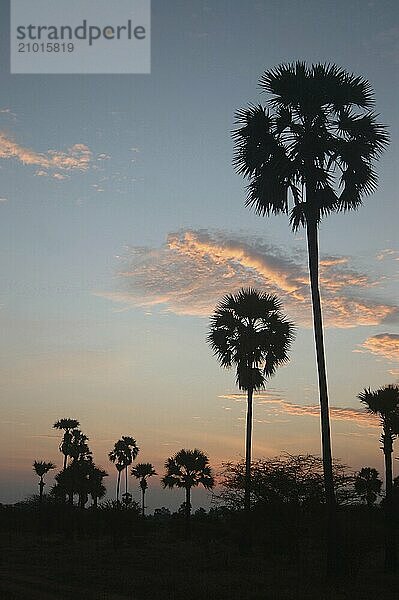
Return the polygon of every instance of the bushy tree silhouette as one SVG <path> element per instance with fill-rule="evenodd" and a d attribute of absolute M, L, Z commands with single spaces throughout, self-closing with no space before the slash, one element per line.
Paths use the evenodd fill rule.
<path fill-rule="evenodd" d="M 354 484 L 355 490 L 359 497 L 366 503 L 369 508 L 373 506 L 381 492 L 382 482 L 379 478 L 379 473 L 375 468 L 367 467 L 363 467 L 356 475 Z"/>

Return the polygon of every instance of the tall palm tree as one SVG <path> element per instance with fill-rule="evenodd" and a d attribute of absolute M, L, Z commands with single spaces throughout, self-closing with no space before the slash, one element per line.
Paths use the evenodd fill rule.
<path fill-rule="evenodd" d="M 382 485 L 382 482 L 379 478 L 379 474 L 376 469 L 369 467 L 363 467 L 356 475 L 354 485 L 355 490 L 359 497 L 367 503 L 367 507 L 371 508 L 380 494 Z"/>
<path fill-rule="evenodd" d="M 72 438 L 72 431 L 80 426 L 80 424 L 78 420 L 70 418 L 63 418 L 54 423 L 53 428 L 63 430 L 64 434 L 61 443 L 59 447 L 61 453 L 64 455 L 63 470 L 65 470 L 67 466 L 67 461 L 69 453 L 69 449 Z"/>
<path fill-rule="evenodd" d="M 393 505 L 393 482 L 392 461 L 393 443 L 396 436 L 399 435 L 399 386 L 393 385 L 389 385 L 373 391 L 369 388 L 362 391 L 358 396 L 359 400 L 365 405 L 368 412 L 379 416 L 382 429 L 381 440 L 381 448 L 384 454 L 385 470 L 385 494 L 386 535 L 385 552 L 385 565 L 388 570 L 395 569 L 397 560 L 396 551 L 395 536 L 392 527 Z"/>
<path fill-rule="evenodd" d="M 208 490 L 214 488 L 215 482 L 207 455 L 198 449 L 190 450 L 186 449 L 182 449 L 173 456 L 168 458 L 165 464 L 166 473 L 162 479 L 162 484 L 164 488 L 184 488 L 186 493 L 185 502 L 185 514 L 188 521 L 191 513 L 191 488 L 201 485 Z"/>
<path fill-rule="evenodd" d="M 139 463 L 134 467 L 132 469 L 130 474 L 140 480 L 139 483 L 141 488 L 142 494 L 142 512 L 143 518 L 145 515 L 145 493 L 148 487 L 148 478 L 157 474 L 152 464 L 150 463 Z"/>
<path fill-rule="evenodd" d="M 321 412 L 322 448 L 325 490 L 330 516 L 334 515 L 335 503 L 328 398 L 319 279 L 318 227 L 323 218 L 333 212 L 355 210 L 361 206 L 363 196 L 375 191 L 378 177 L 373 169 L 373 162 L 389 143 L 386 128 L 377 122 L 377 116 L 372 110 L 374 104 L 373 93 L 368 81 L 332 64 L 316 64 L 309 66 L 302 62 L 283 64 L 264 72 L 259 84 L 263 92 L 271 95 L 264 105 L 252 105 L 236 112 L 238 128 L 233 133 L 235 144 L 235 166 L 238 172 L 249 180 L 246 205 L 254 208 L 258 215 L 289 214 L 291 227 L 295 231 L 302 226 L 306 229 Z"/>
<path fill-rule="evenodd" d="M 125 471 L 125 496 L 127 500 L 127 493 L 128 495 L 127 472 L 128 468 L 138 455 L 139 450 L 135 438 L 128 436 L 122 436 L 114 445 L 113 449 L 109 454 L 109 460 L 115 464 L 118 473 L 117 484 L 117 504 L 119 504 L 120 481 L 122 472 Z"/>
<path fill-rule="evenodd" d="M 288 352 L 293 338 L 294 330 L 293 326 L 281 313 L 281 304 L 277 297 L 250 288 L 241 290 L 235 295 L 228 294 L 219 302 L 211 319 L 210 332 L 207 339 L 222 366 L 226 368 L 236 367 L 236 381 L 239 388 L 247 392 L 246 450 L 245 489 L 244 505 L 247 513 L 250 509 L 251 464 L 253 392 L 264 387 L 267 379 L 274 374 L 278 366 L 288 361 Z"/>
<path fill-rule="evenodd" d="M 39 500 L 40 504 L 42 503 L 43 493 L 43 489 L 45 485 L 44 476 L 51 470 L 56 468 L 56 465 L 51 462 L 39 461 L 35 460 L 33 464 L 33 469 L 40 479 L 39 482 Z"/>

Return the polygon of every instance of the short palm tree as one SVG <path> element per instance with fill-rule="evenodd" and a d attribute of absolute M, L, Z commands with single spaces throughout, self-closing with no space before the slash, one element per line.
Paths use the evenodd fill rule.
<path fill-rule="evenodd" d="M 385 491 L 386 495 L 385 502 L 386 526 L 385 565 L 387 570 L 393 570 L 396 566 L 397 559 L 395 537 L 392 527 L 393 505 L 393 478 L 392 461 L 393 443 L 396 436 L 399 435 L 399 386 L 393 385 L 389 385 L 373 391 L 369 389 L 364 389 L 358 396 L 359 400 L 365 405 L 368 412 L 379 416 L 382 429 L 381 440 L 381 448 L 384 454 L 385 470 Z"/>
<path fill-rule="evenodd" d="M 51 470 L 56 468 L 56 465 L 51 462 L 39 461 L 35 460 L 33 464 L 33 469 L 40 479 L 39 482 L 39 500 L 42 504 L 43 493 L 43 489 L 45 485 L 44 476 Z"/>
<path fill-rule="evenodd" d="M 69 453 L 70 445 L 72 438 L 72 430 L 78 428 L 80 424 L 78 420 L 70 418 L 63 418 L 54 423 L 53 428 L 64 431 L 63 438 L 59 447 L 60 451 L 64 456 L 63 466 L 63 470 L 65 470 L 67 466 L 67 461 Z"/>
<path fill-rule="evenodd" d="M 364 389 L 358 396 L 359 400 L 365 405 L 368 412 L 379 416 L 382 429 L 381 442 L 384 455 L 385 465 L 385 480 L 386 496 L 388 501 L 392 494 L 393 479 L 392 468 L 392 461 L 393 443 L 395 438 L 399 433 L 399 387 L 394 385 L 389 385 L 376 390 Z"/>
<path fill-rule="evenodd" d="M 373 162 L 389 143 L 386 128 L 377 122 L 377 116 L 372 110 L 374 103 L 372 90 L 368 82 L 333 64 L 316 64 L 309 66 L 300 61 L 294 64 L 282 64 L 264 73 L 259 84 L 263 92 L 271 95 L 264 105 L 252 105 L 237 112 L 238 129 L 234 130 L 235 150 L 235 166 L 238 172 L 249 180 L 246 205 L 254 208 L 258 215 L 289 214 L 291 227 L 295 231 L 302 226 L 306 229 L 321 412 L 322 447 L 325 491 L 331 516 L 334 512 L 335 501 L 330 433 L 329 410 L 319 280 L 318 226 L 323 218 L 333 212 L 355 210 L 361 206 L 363 197 L 376 189 L 377 176 L 373 168 Z"/>
<path fill-rule="evenodd" d="M 108 476 L 107 472 L 93 465 L 88 475 L 88 491 L 92 499 L 94 508 L 97 508 L 98 504 L 98 500 L 104 497 L 106 493 L 106 488 L 103 482 L 104 477 Z"/>
<path fill-rule="evenodd" d="M 115 464 L 118 473 L 117 484 L 117 491 L 116 498 L 118 506 L 119 504 L 120 480 L 122 471 L 125 471 L 125 494 L 126 500 L 128 492 L 127 475 L 128 468 L 138 455 L 139 449 L 135 439 L 129 436 L 122 436 L 114 445 L 113 449 L 109 454 L 109 460 Z"/>
<path fill-rule="evenodd" d="M 382 482 L 379 478 L 379 474 L 376 469 L 369 467 L 363 467 L 356 475 L 354 485 L 355 491 L 362 500 L 366 502 L 367 505 L 370 509 L 376 501 L 381 492 Z"/>
<path fill-rule="evenodd" d="M 236 367 L 236 381 L 239 388 L 247 392 L 246 450 L 245 491 L 244 504 L 246 512 L 250 511 L 252 419 L 253 392 L 263 388 L 268 378 L 274 374 L 278 366 L 288 361 L 288 353 L 294 334 L 294 327 L 281 313 L 281 304 L 277 297 L 252 289 L 241 289 L 236 295 L 229 294 L 222 298 L 211 317 L 210 332 L 207 339 L 222 366 L 226 368 Z"/>
<path fill-rule="evenodd" d="M 131 471 L 131 475 L 139 479 L 139 483 L 141 488 L 142 494 L 142 514 L 144 518 L 145 512 L 145 493 L 148 487 L 148 478 L 157 474 L 152 464 L 150 463 L 138 463 Z"/>
<path fill-rule="evenodd" d="M 168 458 L 165 464 L 166 473 L 162 479 L 162 484 L 164 488 L 172 488 L 176 487 L 185 489 L 186 494 L 185 501 L 185 515 L 188 520 L 191 513 L 191 488 L 201 485 L 208 490 L 214 488 L 215 482 L 207 455 L 198 449 L 190 450 L 186 449 L 182 449 L 173 456 Z"/>

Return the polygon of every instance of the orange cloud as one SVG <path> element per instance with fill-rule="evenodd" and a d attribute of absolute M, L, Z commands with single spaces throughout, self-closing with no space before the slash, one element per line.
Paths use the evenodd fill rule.
<path fill-rule="evenodd" d="M 399 362 L 399 334 L 383 333 L 368 338 L 361 344 L 361 348 L 370 353 L 385 358 L 390 361 Z"/>
<path fill-rule="evenodd" d="M 167 311 L 182 315 L 209 316 L 222 295 L 234 292 L 241 287 L 253 286 L 276 294 L 282 298 L 285 310 L 296 323 L 306 327 L 312 327 L 312 317 L 306 259 L 281 254 L 278 249 L 261 241 L 219 232 L 186 230 L 168 235 L 165 245 L 160 248 L 131 248 L 121 259 L 120 279 L 121 288 L 114 292 L 97 293 L 127 305 L 144 307 L 159 304 Z M 397 306 L 375 300 L 366 294 L 379 283 L 366 275 L 350 269 L 348 257 L 322 257 L 320 271 L 324 318 L 326 327 L 348 328 L 363 325 L 375 325 L 399 317 L 399 310 Z"/>
<path fill-rule="evenodd" d="M 37 174 L 42 176 L 48 174 L 43 169 L 62 171 L 77 171 L 84 172 L 89 169 L 92 159 L 92 151 L 84 144 L 75 144 L 65 152 L 53 150 L 49 150 L 44 153 L 39 153 L 29 148 L 24 147 L 8 137 L 2 132 L 0 132 L 0 158 L 7 159 L 14 159 L 26 165 L 32 165 L 40 168 Z M 60 173 L 58 179 L 65 178 Z"/>
<path fill-rule="evenodd" d="M 267 393 L 257 394 L 254 398 L 256 403 L 260 405 L 266 405 L 271 416 L 286 415 L 320 417 L 320 409 L 319 405 L 303 405 L 289 402 L 281 398 L 279 394 Z M 380 427 L 378 418 L 360 409 L 330 406 L 330 418 L 333 420 L 346 421 L 350 421 L 360 426 L 369 427 Z M 239 394 L 230 394 L 219 396 L 219 398 L 233 400 L 239 402 L 246 402 L 246 395 L 237 393 Z"/>

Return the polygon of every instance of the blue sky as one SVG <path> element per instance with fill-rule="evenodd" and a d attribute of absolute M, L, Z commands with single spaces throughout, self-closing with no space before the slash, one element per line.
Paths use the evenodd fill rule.
<path fill-rule="evenodd" d="M 160 470 L 165 458 L 182 447 L 198 446 L 209 452 L 213 464 L 243 456 L 243 404 L 235 396 L 234 373 L 222 373 L 205 342 L 208 315 L 220 294 L 250 282 L 279 293 L 299 328 L 290 363 L 270 383 L 269 395 L 260 398 L 255 413 L 254 454 L 260 456 L 286 450 L 319 452 L 319 424 L 311 409 L 317 402 L 313 343 L 306 289 L 306 254 L 303 233 L 292 234 L 285 218 L 261 219 L 244 207 L 244 181 L 233 172 L 231 135 L 235 110 L 261 98 L 256 83 L 264 70 L 287 60 L 331 61 L 367 78 L 374 88 L 381 121 L 388 124 L 393 141 L 378 165 L 380 188 L 357 213 L 329 217 L 321 227 L 327 354 L 332 406 L 359 410 L 356 394 L 365 386 L 375 387 L 398 380 L 398 246 L 397 242 L 398 82 L 399 16 L 396 2 L 232 1 L 152 1 L 152 75 L 9 75 L 6 2 L 1 5 L 0 168 L 1 321 L 2 327 L 1 358 L 4 416 L 2 436 L 2 501 L 14 500 L 35 489 L 31 464 L 36 457 L 61 462 L 51 424 L 66 414 L 78 418 L 92 441 L 96 461 L 113 473 L 105 455 L 120 434 L 134 434 L 141 447 L 140 459 L 154 462 Z M 356 413 L 335 413 L 333 424 L 335 454 L 355 467 L 367 464 L 381 468 L 377 429 L 359 420 Z M 301 279 L 301 300 L 289 299 L 289 287 L 295 277 Z M 153 502 L 167 505 L 172 496 L 166 491 Z"/>

